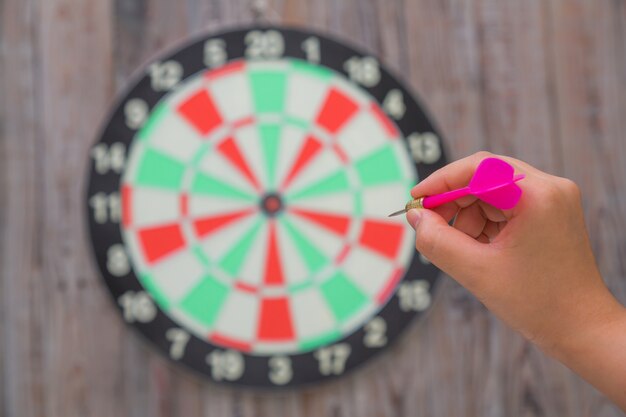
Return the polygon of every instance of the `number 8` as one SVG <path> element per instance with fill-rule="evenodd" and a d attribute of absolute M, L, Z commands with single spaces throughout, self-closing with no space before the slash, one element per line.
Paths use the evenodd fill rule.
<path fill-rule="evenodd" d="M 107 251 L 107 270 L 113 275 L 119 277 L 126 275 L 130 272 L 130 264 L 125 250 L 122 244 L 113 244 Z"/>

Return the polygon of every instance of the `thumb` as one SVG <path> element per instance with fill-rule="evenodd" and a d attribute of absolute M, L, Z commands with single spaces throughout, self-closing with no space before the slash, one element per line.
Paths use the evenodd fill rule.
<path fill-rule="evenodd" d="M 479 242 L 448 224 L 440 215 L 433 211 L 426 209 L 412 209 L 407 214 L 407 219 L 416 232 L 416 249 L 437 267 L 467 287 L 473 287 L 472 282 L 475 278 L 483 276 L 483 271 L 489 263 L 488 259 L 491 249 L 488 245 Z"/>

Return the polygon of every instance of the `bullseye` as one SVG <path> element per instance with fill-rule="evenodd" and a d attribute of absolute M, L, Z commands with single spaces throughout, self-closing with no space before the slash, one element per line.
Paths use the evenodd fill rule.
<path fill-rule="evenodd" d="M 270 193 L 265 196 L 261 201 L 261 208 L 266 215 L 270 216 L 274 216 L 280 212 L 283 208 L 283 204 L 281 199 L 279 195 L 274 193 Z"/>

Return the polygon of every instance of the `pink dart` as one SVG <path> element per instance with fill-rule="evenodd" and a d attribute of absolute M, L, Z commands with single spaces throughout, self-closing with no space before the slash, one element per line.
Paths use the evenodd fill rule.
<path fill-rule="evenodd" d="M 523 174 L 519 175 L 514 175 L 514 168 L 509 164 L 499 159 L 493 158 L 486 158 L 478 166 L 475 173 L 468 186 L 440 194 L 422 197 L 409 201 L 406 205 L 405 209 L 391 214 L 389 217 L 404 213 L 413 208 L 425 208 L 430 209 L 455 200 L 468 195 L 474 195 L 479 199 L 499 209 L 511 209 L 516 205 L 521 197 L 522 189 L 514 183 L 526 177 Z"/>

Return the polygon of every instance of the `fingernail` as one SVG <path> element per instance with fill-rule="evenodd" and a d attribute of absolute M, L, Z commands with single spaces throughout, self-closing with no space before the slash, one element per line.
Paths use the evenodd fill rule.
<path fill-rule="evenodd" d="M 416 209 L 412 209 L 408 211 L 406 216 L 408 221 L 411 226 L 415 229 L 419 223 L 422 215 L 420 211 Z"/>

